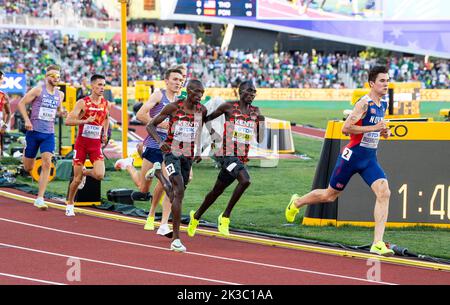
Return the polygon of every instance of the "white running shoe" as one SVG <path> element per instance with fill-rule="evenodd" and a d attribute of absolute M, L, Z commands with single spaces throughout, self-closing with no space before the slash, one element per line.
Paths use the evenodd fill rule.
<path fill-rule="evenodd" d="M 45 203 L 43 198 L 41 197 L 40 197 L 35 200 L 33 205 L 41 210 L 47 210 L 48 206 Z"/>
<path fill-rule="evenodd" d="M 173 234 L 173 232 L 170 228 L 168 224 L 161 224 L 157 231 L 158 236 L 159 235 L 164 236 L 170 238 L 172 238 Z"/>
<path fill-rule="evenodd" d="M 150 180 L 155 176 L 155 172 L 158 170 L 161 170 L 161 163 L 157 162 L 156 161 L 153 165 L 153 167 L 147 171 L 146 175 L 145 173 L 145 178 L 146 180 Z"/>
<path fill-rule="evenodd" d="M 65 215 L 70 217 L 75 216 L 74 209 L 74 205 L 66 205 L 66 208 Z"/>
<path fill-rule="evenodd" d="M 171 244 L 171 245 L 170 249 L 176 252 L 186 252 L 186 247 L 181 243 L 180 239 L 175 239 Z"/>
<path fill-rule="evenodd" d="M 134 159 L 135 158 L 129 157 L 128 158 L 120 159 L 117 160 L 114 166 L 116 170 L 126 170 L 127 166 L 129 166 L 133 165 Z"/>

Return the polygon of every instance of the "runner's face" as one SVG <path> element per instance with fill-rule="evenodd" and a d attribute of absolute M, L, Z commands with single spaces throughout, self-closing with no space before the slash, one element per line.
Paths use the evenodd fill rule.
<path fill-rule="evenodd" d="M 166 86 L 168 90 L 174 93 L 178 92 L 181 89 L 183 81 L 183 78 L 181 74 L 172 72 L 169 76 L 169 79 L 166 79 Z"/>
<path fill-rule="evenodd" d="M 204 93 L 204 89 L 203 86 L 194 86 L 190 88 L 187 88 L 188 98 L 189 99 L 195 103 L 199 103 L 201 100 Z"/>
<path fill-rule="evenodd" d="M 47 83 L 51 85 L 52 86 L 57 86 L 60 81 L 60 72 L 56 70 L 51 70 L 46 73 L 46 79 Z"/>
<path fill-rule="evenodd" d="M 106 83 L 107 82 L 103 79 L 96 79 L 92 84 L 92 89 L 93 93 L 94 93 L 99 96 L 103 96 L 104 91 Z"/>
<path fill-rule="evenodd" d="M 370 82 L 372 89 L 377 95 L 382 96 L 386 95 L 388 91 L 389 79 L 389 75 L 386 73 L 379 73 L 376 78 L 375 82 Z"/>
<path fill-rule="evenodd" d="M 240 92 L 239 90 L 241 102 L 242 101 L 248 104 L 251 104 L 255 98 L 257 92 L 254 86 L 246 86 L 248 87 L 244 87 Z"/>

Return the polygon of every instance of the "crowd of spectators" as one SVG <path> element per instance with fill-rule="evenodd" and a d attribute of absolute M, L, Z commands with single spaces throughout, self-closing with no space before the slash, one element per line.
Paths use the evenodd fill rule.
<path fill-rule="evenodd" d="M 34 17 L 57 17 L 58 12 L 69 11 L 75 12 L 79 17 L 88 18 L 96 18 L 100 20 L 109 20 L 110 18 L 107 11 L 104 7 L 100 8 L 97 7 L 92 0 L 0 0 L 0 12 L 4 12 L 8 15 L 28 15 Z"/>
<path fill-rule="evenodd" d="M 355 87 L 361 87 L 367 80 L 367 70 L 378 62 L 363 56 L 354 57 L 343 54 L 330 54 L 324 55 L 313 52 L 277 52 L 270 53 L 259 50 L 231 50 L 223 51 L 218 47 L 212 46 L 199 42 L 189 45 L 171 45 L 146 43 L 141 41 L 128 42 L 128 74 L 130 83 L 137 80 L 162 80 L 165 69 L 178 64 L 185 64 L 188 68 L 188 77 L 200 79 L 206 87 L 232 87 L 244 80 L 252 80 L 257 87 L 278 88 L 344 88 L 349 84 Z M 0 30 L 0 70 L 26 73 L 30 87 L 34 85 L 44 76 L 45 66 L 54 61 L 62 66 L 62 75 L 63 81 L 74 84 L 79 84 L 83 78 L 95 72 L 105 74 L 110 85 L 120 85 L 120 42 L 113 39 L 107 41 L 62 35 L 58 32 L 40 32 L 9 30 Z M 424 88 L 450 88 L 449 60 L 435 60 L 425 63 L 423 59 L 396 57 L 387 58 L 390 76 L 393 81 L 421 81 Z M 352 81 L 344 84 L 343 75 L 347 75 Z M 164 33 L 165 28 L 152 30 Z"/>

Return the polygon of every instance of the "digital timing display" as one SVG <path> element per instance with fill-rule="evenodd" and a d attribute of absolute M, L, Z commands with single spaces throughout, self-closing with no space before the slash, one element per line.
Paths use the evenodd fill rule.
<path fill-rule="evenodd" d="M 178 0 L 175 10 L 174 14 L 184 14 L 201 16 L 218 17 L 255 17 L 256 8 L 256 0 L 231 0 L 227 1 L 219 0 Z"/>

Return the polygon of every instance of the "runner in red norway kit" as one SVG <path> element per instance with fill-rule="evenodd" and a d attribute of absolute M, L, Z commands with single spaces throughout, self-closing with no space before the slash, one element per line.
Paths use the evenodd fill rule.
<path fill-rule="evenodd" d="M 98 180 L 102 180 L 104 176 L 105 172 L 104 158 L 101 149 L 102 143 L 106 143 L 109 124 L 108 109 L 108 102 L 103 96 L 105 84 L 105 77 L 101 75 L 93 75 L 91 78 L 92 94 L 78 101 L 73 110 L 68 116 L 66 122 L 67 126 L 79 125 L 78 134 L 75 144 L 73 161 L 74 171 L 74 177 L 69 188 L 69 194 L 67 199 L 66 216 L 75 216 L 74 211 L 74 200 L 77 190 L 84 187 L 86 176 L 90 176 Z M 84 164 L 88 155 L 93 166 L 93 170 L 85 170 Z"/>

